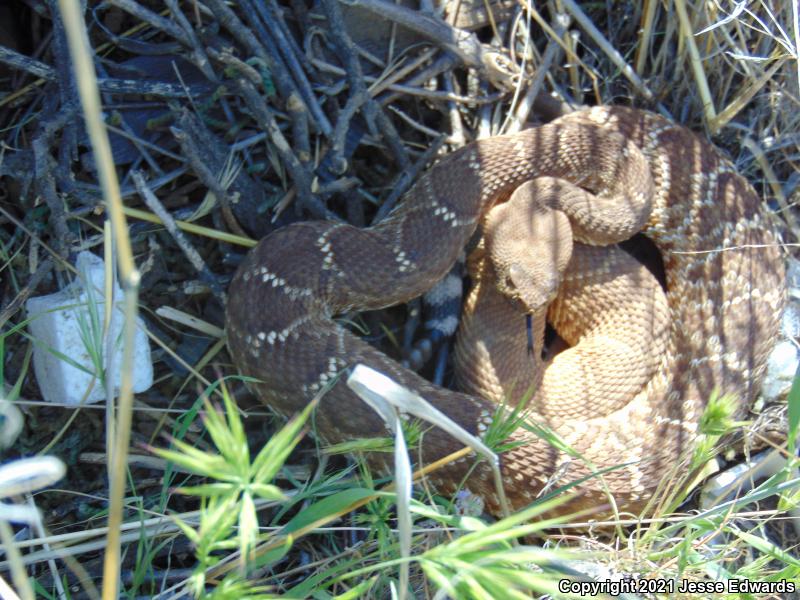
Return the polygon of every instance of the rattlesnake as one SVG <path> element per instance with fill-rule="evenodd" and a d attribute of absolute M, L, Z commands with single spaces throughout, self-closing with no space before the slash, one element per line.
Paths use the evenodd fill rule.
<path fill-rule="evenodd" d="M 285 415 L 295 414 L 344 370 L 357 363 L 364 363 L 414 390 L 473 434 L 486 433 L 497 405 L 490 400 L 434 386 L 350 333 L 332 318 L 344 312 L 384 308 L 421 295 L 445 275 L 487 211 L 525 181 L 542 176 L 564 178 L 598 193 L 605 204 L 621 193 L 621 202 L 646 203 L 651 213 L 643 230 L 662 252 L 666 276 L 667 330 L 663 355 L 653 360 L 654 372 L 644 392 L 611 411 L 594 411 L 576 397 L 565 418 L 542 409 L 537 419 L 551 426 L 586 460 L 571 458 L 522 426 L 509 435 L 514 447 L 501 457 L 505 489 L 513 508 L 529 504 L 563 463 L 570 463 L 562 482 L 576 480 L 604 467 L 626 465 L 604 474 L 604 485 L 593 477 L 576 487 L 580 493 L 569 509 L 606 503 L 605 489 L 611 492 L 619 505 L 633 510 L 646 501 L 664 475 L 680 461 L 696 437 L 701 412 L 714 390 L 737 395 L 741 412 L 755 395 L 770 345 L 774 340 L 784 299 L 784 274 L 777 241 L 762 218 L 759 199 L 752 188 L 712 146 L 688 130 L 652 113 L 618 107 L 595 107 L 513 135 L 482 139 L 444 158 L 422 176 L 384 222 L 364 230 L 341 223 L 311 221 L 290 225 L 267 236 L 244 260 L 230 286 L 227 314 L 228 346 L 240 372 L 260 380 L 252 386 L 263 401 Z M 388 434 L 379 417 L 366 407 L 340 378 L 324 396 L 315 415 L 315 431 L 329 442 Z M 460 485 L 483 497 L 492 511 L 498 508 L 489 468 L 462 458 L 429 477 L 441 493 L 451 493 Z M 422 435 L 418 459 L 427 463 L 457 450 L 461 445 L 435 426 Z"/>

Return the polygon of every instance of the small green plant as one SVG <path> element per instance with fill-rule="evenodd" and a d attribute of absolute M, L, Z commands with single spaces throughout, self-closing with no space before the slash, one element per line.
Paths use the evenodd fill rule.
<path fill-rule="evenodd" d="M 519 544 L 518 540 L 528 536 L 534 536 L 561 522 L 560 518 L 542 519 L 543 515 L 563 502 L 562 498 L 537 504 L 490 525 L 476 519 L 468 518 L 459 519 L 459 524 L 465 533 L 448 542 L 435 546 L 421 555 L 418 560 L 424 572 L 443 591 L 453 598 L 529 598 L 532 591 L 550 594 L 558 594 L 557 580 L 564 577 L 558 571 L 558 566 L 564 561 L 577 558 L 579 553 Z"/>
<path fill-rule="evenodd" d="M 251 585 L 245 580 L 249 568 L 256 564 L 255 549 L 257 544 L 266 538 L 259 531 L 255 501 L 259 499 L 269 501 L 283 501 L 289 498 L 272 482 L 290 453 L 302 436 L 302 428 L 316 403 L 310 403 L 301 414 L 290 420 L 286 426 L 274 435 L 252 460 L 246 436 L 238 411 L 225 386 L 221 385 L 224 410 L 216 407 L 205 397 L 204 423 L 217 452 L 205 452 L 177 439 L 172 439 L 173 449 L 151 448 L 155 454 L 194 474 L 209 479 L 208 483 L 177 488 L 176 492 L 199 497 L 203 500 L 197 529 L 177 517 L 176 524 L 194 545 L 198 564 L 191 578 L 190 587 L 195 597 L 232 598 L 249 598 L 264 597 L 265 590 Z M 230 572 L 215 587 L 210 596 L 206 591 L 208 570 L 219 564 L 227 552 L 238 550 L 238 571 Z"/>
<path fill-rule="evenodd" d="M 736 398 L 730 395 L 721 395 L 715 391 L 711 396 L 700 420 L 699 427 L 700 436 L 694 452 L 691 469 L 699 468 L 714 455 L 714 447 L 722 436 L 745 424 L 733 420 L 738 402 Z"/>

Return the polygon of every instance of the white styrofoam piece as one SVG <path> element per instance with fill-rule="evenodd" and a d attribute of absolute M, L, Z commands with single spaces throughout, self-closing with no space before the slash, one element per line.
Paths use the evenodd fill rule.
<path fill-rule="evenodd" d="M 767 364 L 767 370 L 762 383 L 762 395 L 767 402 L 773 402 L 789 392 L 797 370 L 800 354 L 794 341 L 784 340 L 777 343 L 769 356 Z"/>
<path fill-rule="evenodd" d="M 33 360 L 35 374 L 43 397 L 46 401 L 77 405 L 86 397 L 85 403 L 94 403 L 104 400 L 106 395 L 102 379 L 94 376 L 96 369 L 92 356 L 100 356 L 103 367 L 109 363 L 105 358 L 107 343 L 102 334 L 105 305 L 104 297 L 105 281 L 104 261 L 89 251 L 79 253 L 76 266 L 81 276 L 61 291 L 53 294 L 29 299 L 26 304 L 30 334 L 35 342 Z M 153 384 L 153 371 L 148 340 L 143 323 L 137 316 L 133 373 L 133 389 L 137 394 L 146 390 Z M 112 365 L 115 397 L 119 392 L 122 351 L 122 333 L 124 318 L 121 308 L 122 290 L 114 280 L 114 307 L 108 334 L 113 342 L 113 354 Z M 63 357 L 68 357 L 83 368 L 78 368 Z M 94 379 L 94 386 L 86 394 Z"/>

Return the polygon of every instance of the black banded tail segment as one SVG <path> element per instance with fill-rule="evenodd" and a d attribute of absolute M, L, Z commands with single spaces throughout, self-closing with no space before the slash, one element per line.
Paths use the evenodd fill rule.
<path fill-rule="evenodd" d="M 423 305 L 422 310 L 424 318 L 424 337 L 416 342 L 404 362 L 411 369 L 417 371 L 427 364 L 438 348 L 447 344 L 456 332 L 460 318 L 463 295 L 464 255 L 462 254 L 449 273 L 427 293 L 422 298 Z"/>

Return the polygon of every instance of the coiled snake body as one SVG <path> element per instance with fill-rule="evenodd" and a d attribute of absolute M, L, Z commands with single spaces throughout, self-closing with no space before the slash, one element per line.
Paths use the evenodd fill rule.
<path fill-rule="evenodd" d="M 651 372 L 631 398 L 598 411 L 595 399 L 572 398 L 555 408 L 534 404 L 539 420 L 556 430 L 586 461 L 568 457 L 523 427 L 511 434 L 511 441 L 524 442 L 502 456 L 505 490 L 513 507 L 528 505 L 563 463 L 570 461 L 565 481 L 587 476 L 593 468 L 627 465 L 604 474 L 605 485 L 593 477 L 577 487 L 581 494 L 568 508 L 604 504 L 609 490 L 620 506 L 634 509 L 647 500 L 663 476 L 685 455 L 696 435 L 702 410 L 714 391 L 736 395 L 742 411 L 755 396 L 770 345 L 774 342 L 784 299 L 784 273 L 777 243 L 761 215 L 759 197 L 715 148 L 686 129 L 648 112 L 615 107 L 596 107 L 517 134 L 480 140 L 442 159 L 420 178 L 385 221 L 367 230 L 333 222 L 303 222 L 280 229 L 262 240 L 241 265 L 230 287 L 227 314 L 228 345 L 240 371 L 259 380 L 253 388 L 264 402 L 287 415 L 297 412 L 344 368 L 363 362 L 417 392 L 473 434 L 485 433 L 496 407 L 491 400 L 434 386 L 347 331 L 332 318 L 342 312 L 383 308 L 418 297 L 444 276 L 489 209 L 525 181 L 544 176 L 568 180 L 598 194 L 598 207 L 617 202 L 646 205 L 644 232 L 662 252 L 666 277 L 663 349 L 645 360 Z M 315 419 L 316 431 L 329 442 L 388 434 L 381 421 L 340 379 L 323 398 Z M 464 458 L 433 474 L 430 481 L 443 493 L 453 492 L 469 472 L 465 486 L 485 499 L 491 511 L 498 508 L 489 469 Z M 460 443 L 435 427 L 423 434 L 420 460 L 428 462 L 460 449 Z M 462 377 L 468 389 L 481 391 L 480 379 L 508 388 L 491 374 Z M 601 279 L 615 279 L 597 258 Z M 459 356 L 479 354 L 460 343 Z M 635 370 L 627 363 L 617 371 Z"/>

